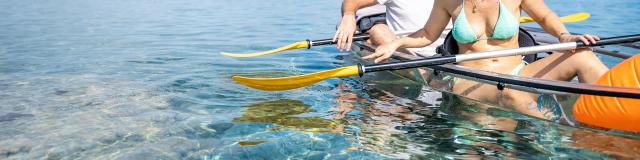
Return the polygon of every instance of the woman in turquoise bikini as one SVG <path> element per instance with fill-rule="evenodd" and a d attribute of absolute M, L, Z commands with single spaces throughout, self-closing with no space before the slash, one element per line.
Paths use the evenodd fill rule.
<path fill-rule="evenodd" d="M 543 0 L 435 0 L 433 9 L 430 17 L 424 28 L 408 36 L 378 47 L 375 53 L 363 58 L 374 59 L 376 63 L 389 58 L 397 48 L 417 48 L 429 45 L 436 40 L 443 31 L 451 19 L 454 26 L 451 32 L 459 47 L 459 54 L 471 54 L 485 51 L 518 48 L 519 15 L 524 11 L 543 27 L 545 31 L 559 38 L 560 43 L 580 40 L 587 44 L 594 43 L 600 38 L 592 35 L 571 35 L 562 23 L 557 15 L 550 10 Z M 489 71 L 528 77 L 532 77 L 555 80 L 570 80 L 577 75 L 580 82 L 593 83 L 609 69 L 596 56 L 590 49 L 580 49 L 578 50 L 556 52 L 540 60 L 527 64 L 523 61 L 522 56 L 513 56 L 461 62 L 458 65 Z M 478 100 L 496 103 L 506 106 L 512 106 L 516 111 L 542 118 L 544 114 L 536 109 L 530 107 L 536 105 L 535 96 L 529 93 L 506 89 L 502 91 L 497 90 L 495 86 L 480 83 L 468 80 L 461 79 L 456 81 L 452 88 L 453 92 Z"/>

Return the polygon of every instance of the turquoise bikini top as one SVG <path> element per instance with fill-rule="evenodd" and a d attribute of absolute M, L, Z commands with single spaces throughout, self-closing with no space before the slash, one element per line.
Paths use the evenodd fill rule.
<path fill-rule="evenodd" d="M 499 0 L 499 16 L 495 25 L 492 37 L 489 39 L 508 39 L 512 37 L 519 32 L 519 23 L 516 19 L 502 3 L 501 0 Z M 455 40 L 459 43 L 463 44 L 475 42 L 480 40 L 469 24 L 465 15 L 464 0 L 462 0 L 462 9 L 455 21 L 453 26 L 452 33 Z"/>

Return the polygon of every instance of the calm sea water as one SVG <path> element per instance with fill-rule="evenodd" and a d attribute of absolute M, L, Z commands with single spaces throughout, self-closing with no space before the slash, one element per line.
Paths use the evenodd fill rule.
<path fill-rule="evenodd" d="M 282 92 L 257 91 L 234 83 L 229 79 L 231 75 L 273 76 L 299 74 L 324 70 L 344 65 L 350 54 L 339 52 L 332 46 L 292 51 L 275 55 L 249 59 L 237 59 L 220 56 L 218 51 L 248 52 L 266 50 L 299 40 L 328 38 L 332 35 L 339 17 L 340 0 L 310 1 L 288 0 L 212 0 L 157 1 L 147 0 L 81 1 L 61 0 L 55 1 L 35 0 L 31 1 L 3 0 L 0 5 L 0 100 L 0 159 L 313 159 L 380 159 L 411 158 L 438 159 L 492 157 L 537 158 L 613 158 L 638 156 L 639 141 L 552 124 L 498 110 L 468 107 L 440 109 L 440 103 L 453 103 L 446 94 L 443 98 L 419 98 L 429 89 L 406 81 L 366 83 L 354 78 L 328 80 L 306 88 Z M 573 32 L 585 32 L 608 36 L 636 33 L 640 12 L 638 0 L 601 1 L 597 0 L 569 1 L 547 1 L 559 15 L 588 11 L 594 15 L 587 21 L 567 25 Z M 615 60 L 605 59 L 611 65 Z"/>

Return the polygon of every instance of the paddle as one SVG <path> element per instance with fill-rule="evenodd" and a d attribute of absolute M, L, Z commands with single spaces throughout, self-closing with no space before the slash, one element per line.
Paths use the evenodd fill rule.
<path fill-rule="evenodd" d="M 628 43 L 640 41 L 640 34 L 636 35 L 607 38 L 603 38 L 595 44 L 586 45 L 582 42 L 572 42 L 544 45 L 503 50 L 491 51 L 468 54 L 435 57 L 416 60 L 366 65 L 361 64 L 308 74 L 296 76 L 275 78 L 250 78 L 239 76 L 233 76 L 232 79 L 239 83 L 256 89 L 270 91 L 288 90 L 307 86 L 326 79 L 331 78 L 342 77 L 356 75 L 362 75 L 366 73 L 372 72 L 394 70 L 440 65 L 449 63 L 499 57 L 519 55 L 525 55 L 548 51 L 573 49 L 582 47 L 599 46 L 624 43 Z"/>
<path fill-rule="evenodd" d="M 562 17 L 559 19 L 563 22 L 577 22 L 585 20 L 589 18 L 590 16 L 590 14 L 586 12 L 580 12 L 582 13 L 577 13 Z M 530 17 L 521 17 L 520 20 L 521 23 L 525 23 L 534 22 L 536 21 L 532 18 Z"/>
<path fill-rule="evenodd" d="M 312 40 L 299 41 L 292 44 L 271 50 L 266 51 L 262 52 L 250 53 L 240 54 L 238 53 L 220 52 L 223 55 L 233 57 L 243 58 L 250 57 L 254 57 L 266 55 L 280 52 L 289 50 L 305 48 L 309 49 L 313 46 L 327 45 L 334 44 L 336 43 L 331 40 L 333 39 L 320 39 L 322 40 L 318 40 L 310 41 Z M 353 36 L 353 41 L 360 41 L 364 40 L 369 39 L 370 36 L 366 33 L 361 33 Z M 414 32 L 402 32 L 397 35 L 409 34 Z"/>
<path fill-rule="evenodd" d="M 220 52 L 222 55 L 241 58 L 262 56 L 265 55 L 291 50 L 305 48 L 309 49 L 310 47 L 315 46 L 335 44 L 331 39 L 323 39 L 319 40 L 315 40 L 313 41 L 309 40 L 301 41 L 268 51 L 252 53 L 246 53 L 244 54 L 238 53 Z M 566 22 L 575 22 L 582 21 L 590 17 L 590 13 L 583 12 L 582 13 L 578 13 L 566 16 L 565 17 L 561 17 L 561 21 Z M 369 35 L 365 33 L 355 34 L 352 41 L 360 41 L 368 39 Z M 530 17 L 521 17 L 520 20 L 521 23 L 525 23 L 536 22 Z M 405 31 L 397 34 L 402 35 L 413 33 L 414 32 L 410 32 Z"/>

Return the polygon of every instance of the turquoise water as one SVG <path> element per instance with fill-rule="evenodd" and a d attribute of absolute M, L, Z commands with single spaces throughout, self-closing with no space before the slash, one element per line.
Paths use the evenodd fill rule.
<path fill-rule="evenodd" d="M 30 1 L 4 0 L 0 9 L 0 81 L 0 159 L 309 159 L 380 159 L 413 158 L 438 159 L 491 157 L 537 158 L 613 158 L 639 156 L 634 152 L 640 141 L 548 123 L 504 111 L 461 106 L 446 95 L 419 95 L 429 89 L 406 81 L 364 82 L 357 78 L 331 79 L 306 88 L 282 92 L 266 92 L 253 90 L 229 81 L 231 75 L 274 76 L 307 73 L 338 67 L 348 63 L 349 53 L 341 53 L 331 46 L 285 52 L 277 55 L 248 59 L 237 59 L 220 56 L 219 51 L 248 52 L 266 50 L 303 39 L 323 39 L 331 36 L 338 20 L 340 1 L 251 0 L 213 1 L 194 0 L 178 1 L 125 0 L 105 1 L 90 0 Z M 552 8 L 562 15 L 583 11 L 590 11 L 594 16 L 585 22 L 568 25 L 572 31 L 595 33 L 606 36 L 627 34 L 634 31 L 640 10 L 637 1 L 629 0 L 608 2 L 592 0 L 580 1 L 553 1 Z"/>

